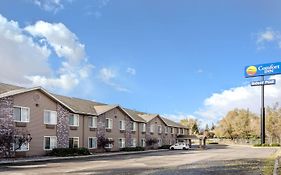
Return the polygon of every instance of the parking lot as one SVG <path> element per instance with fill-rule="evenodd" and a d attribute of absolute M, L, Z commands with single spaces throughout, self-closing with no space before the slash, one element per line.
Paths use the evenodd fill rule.
<path fill-rule="evenodd" d="M 170 151 L 170 150 L 158 152 L 132 155 L 122 155 L 109 157 L 91 158 L 87 158 L 78 160 L 58 161 L 12 165 L 4 165 L 0 167 L 0 174 L 22 175 L 39 174 L 106 174 L 110 175 L 115 174 L 172 174 L 234 174 L 260 174 L 263 166 L 263 161 L 278 150 L 275 148 L 254 148 L 247 146 L 236 146 L 218 145 L 216 146 L 211 146 L 206 150 L 178 150 Z"/>

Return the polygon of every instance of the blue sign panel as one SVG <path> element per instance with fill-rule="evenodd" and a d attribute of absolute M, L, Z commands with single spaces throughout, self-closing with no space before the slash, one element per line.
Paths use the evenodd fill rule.
<path fill-rule="evenodd" d="M 250 77 L 265 76 L 270 75 L 281 74 L 281 62 L 276 62 L 278 63 L 272 63 L 264 64 L 254 65 L 246 66 L 245 69 L 245 76 L 246 78 Z"/>
<path fill-rule="evenodd" d="M 255 81 L 251 82 L 251 86 L 258 86 L 267 85 L 271 85 L 276 84 L 276 80 L 274 79 L 268 79 L 270 80 L 259 81 Z"/>

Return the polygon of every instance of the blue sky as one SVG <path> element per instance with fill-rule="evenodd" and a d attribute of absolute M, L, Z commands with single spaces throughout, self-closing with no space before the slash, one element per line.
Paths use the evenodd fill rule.
<path fill-rule="evenodd" d="M 257 88 L 251 88 L 247 87 L 249 80 L 243 77 L 244 66 L 254 64 L 276 62 L 280 61 L 281 45 L 281 13 L 280 9 L 281 1 L 273 0 L 254 0 L 244 1 L 240 0 L 190 1 L 179 0 L 175 1 L 151 0 L 54 0 L 47 1 L 32 0 L 2 0 L 0 4 L 2 35 L 11 44 L 0 43 L 2 49 L 2 62 L 8 62 L 6 67 L 2 64 L 1 81 L 29 86 L 40 85 L 56 93 L 108 103 L 117 104 L 142 111 L 162 114 L 176 120 L 188 117 L 194 117 L 200 119 L 202 123 L 215 122 L 229 110 L 236 107 L 243 107 L 258 111 L 259 100 Z M 8 73 L 7 66 L 17 64 L 18 60 L 22 60 L 19 66 L 24 64 L 26 69 L 17 69 L 18 74 L 11 76 L 14 72 Z M 19 46 L 17 40 L 11 41 L 11 37 L 2 33 L 12 30 L 11 35 L 19 35 L 25 38 Z M 278 96 L 268 93 L 268 105 L 275 102 L 279 101 Z M 6 49 L 18 50 L 18 54 L 4 54 Z M 32 42 L 23 50 L 18 48 L 25 42 Z M 34 53 L 34 45 L 39 47 Z M 17 25 L 10 25 L 13 20 Z M 245 101 L 245 97 L 253 99 Z"/>

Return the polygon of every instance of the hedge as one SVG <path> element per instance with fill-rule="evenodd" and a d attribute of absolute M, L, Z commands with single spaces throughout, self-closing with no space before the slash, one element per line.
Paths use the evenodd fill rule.
<path fill-rule="evenodd" d="M 128 152 L 133 151 L 143 151 L 146 149 L 143 147 L 126 147 L 121 149 L 120 150 L 120 151 L 124 151 Z"/>
<path fill-rule="evenodd" d="M 278 143 L 273 143 L 271 144 L 255 144 L 252 146 L 257 147 L 280 147 L 280 144 Z"/>
<path fill-rule="evenodd" d="M 159 149 L 169 149 L 171 145 L 161 145 L 163 146 L 159 147 Z"/>
<path fill-rule="evenodd" d="M 64 157 L 71 156 L 88 155 L 90 155 L 91 154 L 89 150 L 86 148 L 82 147 L 80 148 L 55 148 L 47 155 L 52 156 Z"/>

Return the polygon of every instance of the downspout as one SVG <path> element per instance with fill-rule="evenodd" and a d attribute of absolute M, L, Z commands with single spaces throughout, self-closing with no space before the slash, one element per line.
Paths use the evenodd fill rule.
<path fill-rule="evenodd" d="M 84 125 L 85 125 L 84 121 L 85 115 L 83 115 L 82 120 L 83 120 L 82 124 L 83 122 L 82 129 L 82 138 L 83 142 L 81 143 L 83 143 L 83 147 L 85 147 L 84 143 L 85 145 L 84 135 L 85 129 Z"/>

